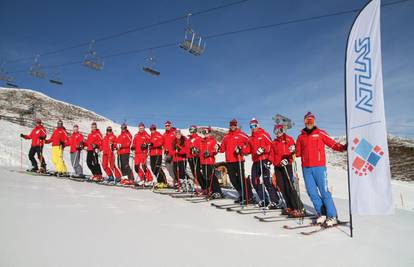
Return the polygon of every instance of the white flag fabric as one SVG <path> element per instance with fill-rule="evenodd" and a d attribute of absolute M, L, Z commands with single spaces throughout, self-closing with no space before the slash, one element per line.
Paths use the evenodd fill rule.
<path fill-rule="evenodd" d="M 391 179 L 384 107 L 381 48 L 380 23 L 380 0 L 372 0 L 361 11 L 354 22 L 348 38 L 345 75 L 346 83 L 347 133 L 348 147 L 348 167 L 350 179 L 351 207 L 353 214 L 372 215 L 393 214 L 394 210 L 391 187 Z"/>

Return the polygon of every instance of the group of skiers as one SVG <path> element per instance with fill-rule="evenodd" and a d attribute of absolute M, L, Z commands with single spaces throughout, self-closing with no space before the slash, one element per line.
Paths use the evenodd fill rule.
<path fill-rule="evenodd" d="M 28 136 L 21 133 L 21 137 L 32 141 L 29 157 L 34 172 L 46 172 L 46 166 L 42 151 L 44 144 L 52 143 L 52 161 L 55 166 L 57 175 L 67 175 L 67 169 L 63 157 L 63 151 L 66 146 L 70 147 L 71 162 L 77 178 L 84 178 L 81 162 L 82 150 L 87 149 L 86 161 L 92 175 L 89 179 L 103 183 L 117 183 L 127 186 L 139 185 L 146 186 L 155 186 L 159 188 L 174 187 L 178 190 L 194 190 L 196 195 L 205 195 L 212 199 L 223 197 L 218 178 L 215 174 L 215 155 L 224 152 L 227 172 L 232 185 L 237 190 L 239 197 L 235 202 L 243 205 L 255 203 L 260 207 L 271 209 L 283 209 L 284 214 L 297 218 L 304 217 L 306 214 L 296 186 L 298 176 L 295 170 L 295 158 L 300 156 L 302 163 L 302 171 L 307 192 L 317 213 L 316 223 L 332 226 L 337 223 L 337 213 L 331 194 L 328 190 L 326 168 L 325 145 L 337 151 L 345 151 L 347 146 L 336 142 L 324 131 L 316 126 L 314 114 L 308 112 L 304 117 L 305 126 L 296 141 L 286 133 L 286 127 L 282 125 L 274 125 L 275 140 L 272 140 L 270 134 L 260 127 L 259 122 L 253 118 L 250 122 L 251 135 L 242 132 L 236 119 L 232 119 L 229 124 L 229 131 L 224 136 L 220 145 L 212 134 L 212 127 L 203 127 L 201 137 L 195 124 L 189 127 L 189 136 L 185 137 L 180 130 L 173 127 L 170 121 L 165 122 L 165 131 L 162 135 L 154 124 L 150 126 L 150 134 L 147 133 L 143 123 L 138 124 L 138 131 L 133 137 L 126 124 L 122 124 L 120 133 L 117 137 L 110 126 L 106 128 L 106 135 L 102 135 L 95 121 L 91 125 L 91 130 L 86 139 L 79 131 L 79 127 L 74 124 L 72 133 L 69 138 L 62 121 L 58 121 L 57 126 L 51 137 L 47 139 L 45 130 L 40 119 L 36 119 L 36 126 Z M 250 177 L 245 177 L 245 155 L 251 155 L 253 163 Z M 129 161 L 132 152 L 134 160 L 134 169 L 137 175 L 135 180 Z M 104 179 L 99 161 L 102 153 L 102 167 L 106 174 Z M 272 164 L 274 168 L 275 182 L 272 178 L 271 171 Z M 259 198 L 256 203 L 253 193 L 253 188 Z M 36 153 L 40 164 L 40 168 L 35 157 Z M 146 165 L 149 156 L 150 168 Z M 187 173 L 187 162 L 191 172 Z M 168 173 L 163 172 L 162 165 Z"/>

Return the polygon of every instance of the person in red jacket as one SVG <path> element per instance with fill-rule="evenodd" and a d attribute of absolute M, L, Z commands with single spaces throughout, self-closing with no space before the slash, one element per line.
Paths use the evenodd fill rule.
<path fill-rule="evenodd" d="M 211 127 L 206 127 L 203 131 L 204 138 L 201 139 L 200 144 L 200 155 L 201 167 L 204 180 L 206 185 L 207 185 L 206 189 L 207 189 L 206 195 L 211 199 L 215 199 L 222 198 L 223 196 L 217 176 L 215 174 L 215 156 L 218 152 L 219 146 L 215 138 L 211 135 L 211 131 L 212 131 Z"/>
<path fill-rule="evenodd" d="M 187 145 L 188 149 L 187 158 L 191 172 L 192 175 L 194 179 L 194 183 L 199 185 L 204 193 L 206 189 L 207 188 L 204 182 L 200 167 L 200 143 L 202 138 L 198 135 L 197 130 L 197 126 L 193 125 L 188 128 L 190 129 L 189 130 L 190 134 L 187 139 Z"/>
<path fill-rule="evenodd" d="M 183 184 L 185 190 L 188 191 L 188 185 L 186 182 L 186 158 L 188 151 L 188 149 L 186 139 L 182 134 L 180 130 L 176 128 L 175 133 L 175 138 L 173 141 L 173 147 L 174 149 L 172 153 L 173 153 L 173 167 L 175 171 L 175 186 L 179 187 L 178 188 L 178 191 L 181 191 Z"/>
<path fill-rule="evenodd" d="M 132 142 L 132 136 L 128 129 L 125 123 L 121 125 L 121 133 L 118 137 L 116 142 L 117 142 L 118 163 L 121 170 L 122 175 L 120 183 L 121 185 L 130 186 L 134 186 L 134 176 L 129 163 L 130 153 L 130 149 Z"/>
<path fill-rule="evenodd" d="M 139 180 L 137 184 L 140 186 L 152 186 L 153 178 L 150 171 L 147 167 L 147 160 L 150 149 L 151 137 L 145 130 L 145 125 L 141 122 L 138 126 L 139 129 L 137 134 L 133 138 L 131 150 L 135 151 L 134 163 L 135 171 L 137 172 Z"/>
<path fill-rule="evenodd" d="M 169 180 L 170 185 L 174 185 L 175 176 L 175 172 L 174 167 L 172 162 L 173 154 L 175 153 L 174 149 L 173 142 L 175 138 L 175 130 L 176 130 L 172 125 L 170 121 L 166 121 L 164 127 L 165 125 L 165 132 L 163 135 L 164 144 L 163 142 L 164 153 L 164 158 L 165 168 L 166 168 L 168 172 L 168 176 L 166 176 L 167 180 Z"/>
<path fill-rule="evenodd" d="M 157 181 L 157 188 L 163 188 L 167 187 L 167 181 L 164 173 L 161 167 L 162 161 L 162 156 L 163 146 L 164 140 L 162 134 L 158 132 L 155 124 L 150 125 L 150 131 L 151 133 L 150 138 L 150 142 L 149 146 L 150 150 L 150 161 L 151 169 Z"/>
<path fill-rule="evenodd" d="M 245 150 L 245 154 L 251 154 L 253 163 L 251 171 L 251 179 L 260 200 L 258 204 L 259 207 L 266 207 L 269 209 L 275 209 L 280 208 L 278 195 L 272 184 L 270 170 L 271 172 L 271 163 L 269 159 L 270 151 L 272 142 L 269 134 L 265 130 L 261 128 L 258 121 L 254 118 L 249 123 L 252 134 L 249 139 L 247 150 Z M 266 194 L 265 187 L 269 195 Z"/>
<path fill-rule="evenodd" d="M 116 148 L 116 144 L 117 138 L 115 134 L 114 134 L 111 126 L 106 127 L 106 134 L 102 141 L 102 166 L 108 177 L 107 178 L 105 182 L 105 183 L 109 184 L 116 183 L 115 179 L 120 181 L 121 174 L 115 163 L 115 158 L 114 151 Z"/>
<path fill-rule="evenodd" d="M 66 145 L 70 147 L 70 153 L 71 163 L 75 173 L 76 174 L 71 177 L 78 178 L 84 178 L 82 165 L 80 163 L 82 150 L 84 145 L 84 139 L 83 134 L 79 132 L 79 128 L 78 125 L 74 125 L 72 134 L 71 134 Z"/>
<path fill-rule="evenodd" d="M 284 209 L 283 214 L 296 218 L 304 217 L 304 207 L 302 202 L 299 197 L 299 196 L 292 183 L 293 171 L 292 165 L 293 159 L 293 153 L 295 153 L 295 142 L 293 138 L 285 133 L 285 127 L 282 125 L 275 125 L 274 130 L 276 137 L 272 143 L 270 157 L 273 164 L 276 178 L 276 183 L 285 201 L 287 207 Z"/>
<path fill-rule="evenodd" d="M 325 145 L 334 150 L 342 152 L 346 150 L 346 145 L 343 145 L 331 139 L 327 133 L 316 126 L 315 117 L 312 113 L 308 112 L 304 118 L 305 128 L 303 129 L 298 137 L 296 144 L 296 153 L 297 157 L 301 157 L 303 174 L 306 188 L 308 194 L 319 217 L 315 222 L 319 224 L 324 224 L 331 227 L 337 223 L 337 212 L 331 194 L 328 189 L 326 169 Z M 322 208 L 322 207 L 326 208 L 326 215 Z"/>
<path fill-rule="evenodd" d="M 46 172 L 46 164 L 43 155 L 43 151 L 44 141 L 46 138 L 47 134 L 45 129 L 40 119 L 35 119 L 35 123 L 36 125 L 33 129 L 29 135 L 20 134 L 20 137 L 26 139 L 31 139 L 31 147 L 28 154 L 29 159 L 32 165 L 32 169 L 30 169 L 30 171 L 35 172 L 42 172 L 42 173 Z M 35 158 L 36 153 L 41 166 L 39 170 L 38 165 L 38 164 Z"/>
<path fill-rule="evenodd" d="M 52 162 L 55 166 L 57 176 L 67 176 L 67 168 L 63 158 L 63 154 L 64 148 L 65 147 L 68 140 L 67 132 L 61 120 L 58 120 L 56 129 L 55 129 L 50 138 L 50 139 L 45 140 L 47 144 L 52 143 Z"/>
<path fill-rule="evenodd" d="M 91 127 L 91 131 L 88 136 L 86 141 L 87 149 L 87 157 L 86 161 L 88 166 L 92 174 L 90 180 L 98 182 L 103 180 L 102 175 L 102 171 L 99 162 L 99 154 L 101 149 L 103 136 L 100 131 L 97 127 L 97 123 L 96 122 L 92 122 Z"/>
<path fill-rule="evenodd" d="M 220 153 L 225 153 L 226 165 L 229 177 L 232 184 L 239 194 L 239 199 L 234 202 L 244 205 L 252 202 L 253 195 L 250 181 L 245 178 L 244 163 L 243 148 L 248 146 L 248 141 L 249 137 L 237 127 L 238 122 L 235 118 L 230 121 L 230 128 L 228 133 L 224 137 L 222 141 L 220 149 Z"/>

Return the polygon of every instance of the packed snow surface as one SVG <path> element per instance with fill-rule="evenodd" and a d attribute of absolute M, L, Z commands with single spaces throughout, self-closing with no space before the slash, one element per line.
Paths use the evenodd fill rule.
<path fill-rule="evenodd" d="M 16 169 L 1 168 L 0 173 L 0 266 L 89 266 L 277 266 L 414 266 L 414 256 L 412 249 L 414 215 L 412 211 L 397 209 L 394 216 L 354 216 L 354 238 L 349 237 L 347 227 L 333 228 L 312 236 L 299 235 L 300 230 L 282 230 L 284 224 L 297 225 L 297 221 L 267 223 L 259 222 L 250 215 L 243 215 L 214 208 L 208 203 L 194 203 L 145 190 L 105 186 L 48 177 L 35 176 L 16 172 Z M 347 220 L 347 200 L 335 197 L 341 220 Z M 342 179 L 340 172 L 332 172 L 330 178 L 332 182 Z M 343 187 L 335 189 L 339 195 L 343 194 Z M 413 200 L 412 188 L 406 188 Z M 274 216 L 279 214 L 274 212 L 266 215 Z M 305 202 L 309 205 L 308 198 L 304 197 Z"/>

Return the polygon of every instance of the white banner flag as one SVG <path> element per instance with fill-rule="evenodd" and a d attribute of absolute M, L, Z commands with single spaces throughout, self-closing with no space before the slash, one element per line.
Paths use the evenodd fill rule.
<path fill-rule="evenodd" d="M 387 138 L 384 107 L 381 48 L 380 23 L 380 0 L 373 0 L 366 5 L 358 15 L 353 25 L 348 38 L 346 61 L 346 97 L 348 152 L 348 166 L 350 181 L 351 209 L 354 214 L 374 215 L 383 214 L 392 214 L 394 211 L 390 179 L 391 179 Z"/>

